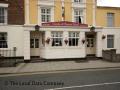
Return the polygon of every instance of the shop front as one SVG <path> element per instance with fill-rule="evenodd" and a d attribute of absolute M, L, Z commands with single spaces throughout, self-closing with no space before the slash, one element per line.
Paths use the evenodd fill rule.
<path fill-rule="evenodd" d="M 58 22 L 60 23 L 54 22 L 50 23 L 45 23 L 40 27 L 39 31 L 32 30 L 33 27 L 29 28 L 28 31 L 30 35 L 29 41 L 30 42 L 25 44 L 31 44 L 27 46 L 29 46 L 30 47 L 28 51 L 24 51 L 27 52 L 29 51 L 28 56 L 26 54 L 25 58 L 26 57 L 29 59 L 33 57 L 36 57 L 46 59 L 67 59 L 72 58 L 70 59 L 81 58 L 86 58 L 87 55 L 91 54 L 91 55 L 93 54 L 98 57 L 101 57 L 102 47 L 100 49 L 100 46 L 98 51 L 98 47 L 100 42 L 101 44 L 101 37 L 100 39 L 101 32 L 100 28 L 95 28 L 97 29 L 93 32 L 91 32 L 89 27 L 85 24 L 81 24 L 69 22 Z M 25 47 L 27 48 L 29 47 Z"/>

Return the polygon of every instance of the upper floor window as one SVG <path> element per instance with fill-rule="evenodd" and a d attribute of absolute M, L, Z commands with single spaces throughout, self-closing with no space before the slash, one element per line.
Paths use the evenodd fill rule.
<path fill-rule="evenodd" d="M 62 46 L 63 40 L 63 33 L 61 32 L 52 32 L 52 46 Z"/>
<path fill-rule="evenodd" d="M 51 9 L 49 8 L 41 8 L 41 22 L 50 22 L 51 20 Z"/>
<path fill-rule="evenodd" d="M 74 12 L 74 21 L 76 22 L 83 23 L 84 19 L 84 14 L 82 9 L 75 9 Z"/>
<path fill-rule="evenodd" d="M 114 35 L 107 35 L 107 48 L 114 48 Z"/>
<path fill-rule="evenodd" d="M 82 3 L 84 1 L 82 0 L 74 0 L 75 3 Z"/>
<path fill-rule="evenodd" d="M 7 33 L 0 33 L 0 48 L 7 48 L 8 47 L 7 42 Z"/>
<path fill-rule="evenodd" d="M 4 24 L 7 23 L 7 9 L 4 7 L 0 7 L 0 24 Z"/>
<path fill-rule="evenodd" d="M 79 32 L 69 32 L 69 46 L 78 46 L 79 38 Z"/>
<path fill-rule="evenodd" d="M 107 27 L 114 27 L 114 13 L 107 13 Z"/>

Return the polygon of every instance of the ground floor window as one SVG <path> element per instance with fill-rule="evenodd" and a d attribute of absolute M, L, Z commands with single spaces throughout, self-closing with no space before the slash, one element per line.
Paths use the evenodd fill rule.
<path fill-rule="evenodd" d="M 52 46 L 62 46 L 63 40 L 63 33 L 61 32 L 52 32 L 51 37 L 52 35 Z"/>
<path fill-rule="evenodd" d="M 114 35 L 107 35 L 107 48 L 114 48 Z"/>
<path fill-rule="evenodd" d="M 8 48 L 7 41 L 7 33 L 0 33 L 0 48 Z"/>
<path fill-rule="evenodd" d="M 33 38 L 35 39 L 30 39 L 30 47 L 33 48 L 39 48 L 39 39 L 37 39 Z"/>
<path fill-rule="evenodd" d="M 79 32 L 69 32 L 69 46 L 78 46 L 79 36 Z"/>

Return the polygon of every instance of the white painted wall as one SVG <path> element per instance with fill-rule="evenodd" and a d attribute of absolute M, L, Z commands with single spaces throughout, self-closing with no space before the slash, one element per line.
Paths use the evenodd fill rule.
<path fill-rule="evenodd" d="M 115 35 L 115 40 L 114 49 L 117 49 L 117 53 L 120 53 L 120 28 L 103 28 L 102 34 L 105 35 L 109 34 L 114 35 Z M 103 50 L 109 50 L 107 47 L 107 38 L 106 36 L 105 40 L 102 40 L 103 46 L 102 44 Z"/>
<path fill-rule="evenodd" d="M 26 60 L 30 60 L 30 31 L 24 30 L 24 34 L 23 32 L 24 36 L 23 42 L 24 48 L 23 47 L 24 50 L 24 59 Z"/>
<path fill-rule="evenodd" d="M 59 31 L 63 32 L 63 46 L 56 47 L 52 47 L 51 44 L 51 40 L 49 44 L 46 44 L 44 48 L 40 48 L 40 55 L 42 58 L 51 59 L 66 58 L 84 58 L 86 56 L 85 45 L 86 44 L 82 44 L 81 40 L 84 39 L 85 39 L 85 33 L 83 30 L 81 33 L 80 29 L 66 28 L 47 28 L 46 27 L 45 33 L 45 38 L 47 39 L 49 36 L 51 39 L 51 31 Z M 65 44 L 64 40 L 69 37 L 68 36 L 69 31 L 76 31 L 80 32 L 80 34 L 79 45 L 74 47 L 75 46 L 71 47 Z M 44 27 L 43 29 L 40 30 L 42 30 L 45 29 Z"/>
<path fill-rule="evenodd" d="M 13 49 L 13 47 L 17 47 L 17 51 L 16 56 L 23 56 L 23 50 L 24 46 L 23 41 L 24 40 L 23 37 L 24 39 L 23 34 L 23 27 L 22 26 L 12 25 L 4 25 L 6 26 L 1 25 L 0 28 L 0 32 L 7 32 L 8 38 L 7 36 L 8 42 L 8 48 L 6 49 Z M 1 47 L 0 49 L 2 49 Z"/>
<path fill-rule="evenodd" d="M 78 47 L 70 47 L 64 44 L 66 43 L 62 42 L 64 43 L 62 47 L 51 47 L 51 44 L 47 45 L 46 46 L 43 50 L 42 48 L 41 54 L 43 55 L 40 56 L 47 59 L 60 58 L 84 58 L 86 55 L 86 50 L 85 45 L 82 45 L 81 41 L 84 38 L 85 38 L 85 32 L 89 32 L 89 29 L 84 29 L 80 28 L 82 29 L 74 28 L 51 28 L 53 29 L 49 28 L 44 28 L 43 30 L 47 29 L 46 30 L 46 38 L 49 37 L 51 37 L 50 34 L 51 31 L 63 31 L 64 38 L 63 41 L 67 36 L 68 38 L 68 32 L 71 31 L 78 31 L 80 32 L 80 36 L 79 45 Z M 102 38 L 102 35 L 113 34 L 115 35 L 115 48 L 113 49 L 117 49 L 117 53 L 120 53 L 120 28 L 97 28 L 95 32 L 97 32 L 96 39 L 96 56 L 98 57 L 102 57 L 102 50 L 108 50 L 107 45 L 107 37 L 104 41 Z M 43 52 L 45 53 L 43 54 L 42 52 Z"/>
<path fill-rule="evenodd" d="M 102 31 L 98 31 L 100 32 L 97 32 L 96 43 L 96 57 L 102 57 L 102 43 L 103 45 L 102 40 Z"/>
<path fill-rule="evenodd" d="M 63 42 L 63 46 L 59 47 L 52 47 L 51 44 L 46 44 L 45 47 L 41 46 L 41 44 L 37 54 L 41 56 L 40 57 L 48 59 L 65 58 L 82 58 L 86 57 L 86 53 L 85 44 L 82 44 L 81 40 L 85 38 L 85 32 L 88 32 L 89 30 L 88 28 L 70 27 L 69 28 L 65 27 L 59 28 L 61 27 L 41 27 L 40 30 L 40 32 L 45 32 L 45 38 L 46 40 L 49 36 L 51 39 L 51 31 L 62 31 L 63 33 L 63 40 L 67 38 L 68 38 L 68 32 L 71 31 L 76 31 L 80 32 L 80 35 L 79 46 L 75 47 L 70 47 Z M 30 59 L 30 31 L 34 31 L 34 27 L 32 26 L 25 27 L 16 25 L 7 25 L 3 26 L 0 26 L 0 32 L 7 32 L 8 34 L 8 48 L 6 49 L 13 49 L 13 47 L 17 47 L 17 56 L 24 56 L 24 59 Z M 101 39 L 102 37 L 102 35 L 113 34 L 115 35 L 115 49 L 117 49 L 117 53 L 120 53 L 120 28 L 101 28 L 96 30 L 97 34 L 97 44 L 96 55 L 99 57 L 103 56 L 102 55 L 102 50 L 107 50 L 107 38 L 103 40 Z M 40 36 L 40 43 L 41 41 L 41 34 Z M 31 53 L 34 54 L 34 52 Z"/>

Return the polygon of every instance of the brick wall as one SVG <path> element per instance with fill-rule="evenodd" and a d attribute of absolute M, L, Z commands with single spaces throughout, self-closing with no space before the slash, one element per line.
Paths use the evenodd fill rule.
<path fill-rule="evenodd" d="M 8 3 L 9 7 L 8 5 L 8 24 L 22 25 L 23 25 L 25 21 L 24 17 L 25 19 L 24 14 L 24 0 L 0 0 L 0 3 Z"/>

